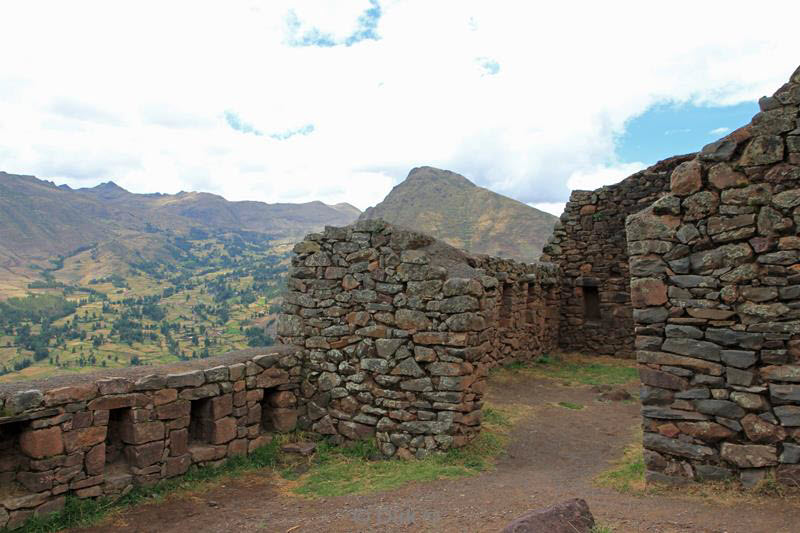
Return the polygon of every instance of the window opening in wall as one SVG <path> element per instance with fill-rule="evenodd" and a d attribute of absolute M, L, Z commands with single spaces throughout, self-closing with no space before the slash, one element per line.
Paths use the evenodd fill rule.
<path fill-rule="evenodd" d="M 105 448 L 105 454 L 106 472 L 113 472 L 123 473 L 130 469 L 125 457 L 125 444 L 123 439 L 126 425 L 131 425 L 131 413 L 129 408 L 110 409 L 106 433 Z"/>
<path fill-rule="evenodd" d="M 584 315 L 584 319 L 591 321 L 595 321 L 600 320 L 601 316 L 600 311 L 600 304 L 598 287 L 594 286 L 584 286 L 583 289 Z"/>
<path fill-rule="evenodd" d="M 189 444 L 202 444 L 211 442 L 213 430 L 213 424 L 211 404 L 211 398 L 206 398 L 197 400 L 191 401 L 190 421 L 189 430 Z"/>
<path fill-rule="evenodd" d="M 0 454 L 5 455 L 17 447 L 21 435 L 27 422 L 12 422 L 0 425 Z"/>
<path fill-rule="evenodd" d="M 503 291 L 501 296 L 500 321 L 502 326 L 508 326 L 511 320 L 513 296 L 513 284 L 503 284 Z"/>
<path fill-rule="evenodd" d="M 19 496 L 28 494 L 27 490 L 17 483 L 12 482 L 15 478 L 19 465 L 25 464 L 27 458 L 21 453 L 19 445 L 20 437 L 30 422 L 13 422 L 0 425 L 0 465 L 2 472 L 0 472 L 0 499 L 5 499 L 6 497 Z"/>
<path fill-rule="evenodd" d="M 264 389 L 261 404 L 261 432 L 266 433 L 271 433 L 276 431 L 273 417 L 273 407 L 270 402 L 271 397 L 274 392 L 274 389 Z"/>

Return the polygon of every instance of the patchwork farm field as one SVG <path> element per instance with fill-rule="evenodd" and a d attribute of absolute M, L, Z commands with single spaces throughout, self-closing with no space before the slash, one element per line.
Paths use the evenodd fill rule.
<path fill-rule="evenodd" d="M 27 284 L 23 293 L 0 301 L 0 382 L 43 378 L 59 373 L 82 373 L 96 369 L 158 364 L 194 358 L 204 358 L 252 346 L 264 346 L 272 343 L 271 331 L 279 309 L 278 297 L 282 291 L 283 276 L 287 269 L 290 244 L 221 233 L 199 239 L 176 238 L 178 252 L 170 261 L 134 263 L 132 267 L 111 264 L 100 254 L 87 249 L 69 257 L 52 261 L 52 268 L 40 268 L 38 279 Z M 115 271 L 121 272 L 98 277 L 92 276 Z"/>

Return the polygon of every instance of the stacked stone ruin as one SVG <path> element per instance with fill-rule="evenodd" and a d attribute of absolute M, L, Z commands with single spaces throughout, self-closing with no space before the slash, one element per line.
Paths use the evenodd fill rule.
<path fill-rule="evenodd" d="M 374 437 L 384 457 L 412 458 L 465 445 L 479 432 L 487 372 L 496 365 L 530 360 L 556 349 L 629 356 L 634 348 L 639 365 L 647 480 L 674 484 L 736 478 L 749 486 L 772 474 L 783 483 L 800 484 L 800 122 L 800 68 L 774 96 L 760 99 L 761 110 L 749 125 L 691 155 L 667 159 L 613 186 L 574 192 L 538 264 L 467 254 L 422 234 L 372 219 L 310 235 L 296 245 L 277 333 L 284 346 L 196 362 L 0 386 L 0 526 L 18 527 L 30 516 L 60 509 L 68 494 L 81 498 L 124 494 L 134 486 L 184 474 L 192 465 L 211 466 L 264 445 L 274 433 L 301 429 L 339 443 Z"/>
<path fill-rule="evenodd" d="M 312 234 L 296 246 L 278 331 L 282 342 L 304 348 L 306 356 L 299 401 L 299 427 L 340 440 L 375 437 L 384 456 L 423 457 L 431 452 L 465 445 L 479 432 L 482 401 L 488 370 L 498 364 L 521 359 L 528 360 L 557 346 L 557 269 L 545 264 L 530 265 L 484 256 L 473 257 L 422 234 L 396 227 L 379 220 L 369 220 L 344 228 L 327 228 L 324 233 Z"/>
<path fill-rule="evenodd" d="M 795 485 L 800 481 L 800 274 L 800 129 L 797 116 L 800 103 L 800 69 L 771 97 L 760 99 L 761 110 L 749 125 L 704 148 L 697 156 L 680 164 L 671 174 L 670 192 L 647 209 L 628 218 L 627 231 L 637 352 L 642 383 L 645 458 L 648 479 L 673 483 L 738 477 L 748 486 L 774 472 L 778 480 Z"/>
<path fill-rule="evenodd" d="M 126 368 L 107 376 L 70 376 L 49 381 L 2 386 L 0 429 L 0 527 L 17 528 L 33 515 L 46 514 L 63 508 L 67 494 L 82 498 L 125 495 L 136 485 L 145 485 L 186 473 L 191 466 L 217 466 L 228 458 L 245 455 L 269 443 L 272 433 L 294 430 L 297 418 L 295 392 L 300 382 L 297 350 L 289 346 L 270 348 L 254 355 L 245 353 L 226 356 L 212 365 L 209 360 L 148 369 Z"/>
<path fill-rule="evenodd" d="M 634 357 L 633 318 L 630 295 L 630 278 L 625 226 L 627 216 L 646 208 L 669 190 L 671 172 L 679 164 L 694 157 L 690 155 L 673 157 L 635 174 L 616 184 L 593 191 L 573 191 L 547 245 L 543 249 L 542 261 L 550 261 L 560 266 L 563 275 L 560 291 L 560 346 L 564 351 L 606 354 L 618 357 Z"/>

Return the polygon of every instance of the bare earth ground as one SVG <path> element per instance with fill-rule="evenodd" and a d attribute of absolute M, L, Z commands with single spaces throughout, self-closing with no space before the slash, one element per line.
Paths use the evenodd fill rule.
<path fill-rule="evenodd" d="M 508 451 L 493 470 L 471 478 L 411 484 L 395 491 L 312 500 L 288 494 L 286 481 L 258 473 L 227 481 L 200 492 L 171 497 L 160 504 L 146 504 L 127 510 L 98 527 L 79 530 L 83 532 L 189 533 L 239 531 L 291 532 L 412 531 L 441 532 L 497 532 L 513 518 L 530 509 L 544 507 L 576 496 L 586 499 L 598 523 L 611 526 L 615 532 L 800 532 L 800 501 L 757 499 L 757 505 L 725 505 L 679 495 L 632 495 L 593 485 L 592 478 L 609 467 L 609 460 L 619 459 L 640 421 L 637 403 L 601 403 L 587 385 L 566 387 L 553 380 L 520 377 L 492 385 L 490 400 L 495 404 L 513 403 L 533 406 L 532 415 L 515 425 Z M 585 405 L 583 410 L 572 410 L 554 405 L 564 400 Z"/>

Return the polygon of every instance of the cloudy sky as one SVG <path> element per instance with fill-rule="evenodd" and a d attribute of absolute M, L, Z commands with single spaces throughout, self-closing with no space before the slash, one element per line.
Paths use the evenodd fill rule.
<path fill-rule="evenodd" d="M 800 2 L 774 2 L 757 9 L 751 2 L 546 2 L 442 0 L 176 1 L 32 1 L 0 3 L 0 171 L 29 174 L 78 187 L 112 180 L 134 192 L 210 191 L 234 200 L 349 202 L 362 209 L 379 202 L 414 166 L 431 165 L 457 171 L 480 185 L 558 213 L 571 188 L 592 188 L 616 181 L 663 157 L 693 151 L 747 122 L 757 109 L 756 99 L 777 89 L 800 63 L 797 29 Z"/>

